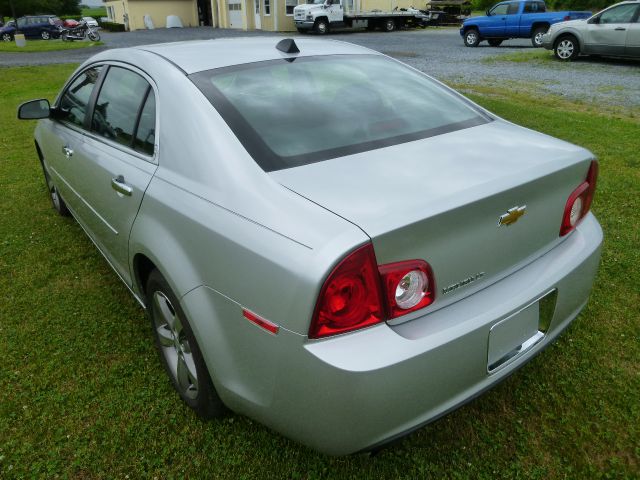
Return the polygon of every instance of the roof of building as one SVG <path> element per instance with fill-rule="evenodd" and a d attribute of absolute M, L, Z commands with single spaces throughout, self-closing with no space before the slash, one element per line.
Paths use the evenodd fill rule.
<path fill-rule="evenodd" d="M 329 55 L 364 54 L 378 54 L 374 50 L 341 41 L 300 38 L 294 38 L 301 53 L 284 53 L 275 47 L 283 37 L 269 36 L 271 37 L 255 37 L 177 42 L 142 46 L 134 48 L 154 53 L 164 58 L 178 67 L 188 74 L 216 68 L 283 58 L 291 58 L 308 56 Z"/>

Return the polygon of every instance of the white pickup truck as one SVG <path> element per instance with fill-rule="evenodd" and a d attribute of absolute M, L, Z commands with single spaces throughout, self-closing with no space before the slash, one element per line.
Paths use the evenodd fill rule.
<path fill-rule="evenodd" d="M 404 27 L 426 26 L 428 19 L 428 15 L 412 7 L 402 8 L 397 7 L 388 11 L 377 9 L 366 10 L 360 7 L 367 0 L 312 0 L 311 3 L 295 6 L 294 11 L 294 19 L 297 30 L 301 33 L 313 31 L 319 34 L 327 34 L 331 28 L 365 28 L 371 30 L 378 28 L 388 32 Z"/>

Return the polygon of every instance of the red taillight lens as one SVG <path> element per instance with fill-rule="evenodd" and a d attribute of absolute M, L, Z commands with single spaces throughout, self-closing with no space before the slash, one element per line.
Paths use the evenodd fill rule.
<path fill-rule="evenodd" d="M 564 236 L 573 230 L 589 211 L 595 191 L 598 173 L 598 162 L 594 160 L 591 163 L 586 180 L 573 191 L 569 197 L 566 203 L 560 231 L 560 236 Z"/>
<path fill-rule="evenodd" d="M 314 316 L 309 333 L 309 338 L 318 338 L 345 332 L 365 327 L 385 320 L 385 318 L 376 259 L 372 244 L 366 244 L 350 254 L 336 266 L 326 280 L 321 290 L 316 306 Z"/>
<path fill-rule="evenodd" d="M 383 283 L 388 314 L 389 318 L 396 318 L 405 314 L 425 307 L 433 302 L 435 289 L 432 271 L 429 265 L 421 260 L 407 261 L 384 265 L 378 267 Z"/>
<path fill-rule="evenodd" d="M 355 250 L 337 265 L 327 278 L 320 292 L 309 332 L 309 338 L 320 338 L 351 331 L 376 324 L 391 318 L 395 318 L 424 307 L 433 302 L 435 289 L 432 271 L 429 265 L 422 260 L 413 260 L 378 266 L 372 244 L 369 243 Z"/>

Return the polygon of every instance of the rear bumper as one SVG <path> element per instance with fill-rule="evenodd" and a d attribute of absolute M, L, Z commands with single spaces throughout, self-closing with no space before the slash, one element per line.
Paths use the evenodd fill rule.
<path fill-rule="evenodd" d="M 303 336 L 285 330 L 262 341 L 244 340 L 241 355 L 246 381 L 234 374 L 218 377 L 213 380 L 224 401 L 233 409 L 256 419 L 300 442 L 330 454 L 347 454 L 372 448 L 419 427 L 458 407 L 501 381 L 527 362 L 548 345 L 568 326 L 586 304 L 599 263 L 602 231 L 594 216 L 590 214 L 568 238 L 542 257 L 506 278 L 456 303 L 409 322 L 394 326 L 384 324 L 362 331 L 319 341 L 309 341 Z M 542 338 L 503 367 L 487 373 L 489 336 L 491 328 L 552 290 L 557 289 L 557 300 L 550 326 Z M 264 335 L 255 328 L 256 335 Z"/>

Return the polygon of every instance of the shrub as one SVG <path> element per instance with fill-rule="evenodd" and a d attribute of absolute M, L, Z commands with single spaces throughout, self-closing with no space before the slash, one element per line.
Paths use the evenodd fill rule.
<path fill-rule="evenodd" d="M 124 32 L 125 30 L 125 25 L 123 24 L 112 22 L 105 21 L 105 22 L 98 20 L 99 25 L 105 30 L 112 32 Z"/>

